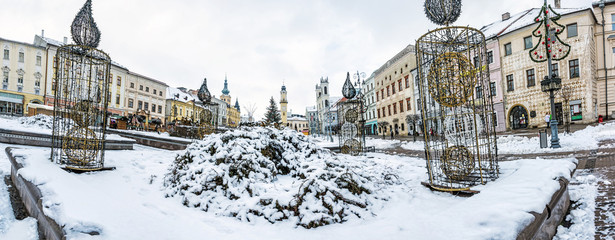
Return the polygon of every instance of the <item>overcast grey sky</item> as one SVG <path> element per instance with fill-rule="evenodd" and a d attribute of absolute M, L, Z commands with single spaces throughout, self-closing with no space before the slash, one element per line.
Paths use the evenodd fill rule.
<path fill-rule="evenodd" d="M 428 30 L 438 28 L 424 16 L 422 0 L 357 0 L 353 1 L 299 0 L 261 0 L 257 1 L 235 0 L 93 0 L 93 15 L 102 34 L 100 47 L 116 61 L 133 71 L 165 82 L 174 87 L 198 88 L 203 78 L 207 77 L 210 91 L 217 96 L 221 94 L 225 72 L 228 76 L 230 94 L 234 101 L 238 96 L 240 105 L 256 104 L 258 120 L 262 117 L 271 95 L 279 102 L 279 93 L 283 80 L 287 85 L 289 108 L 295 113 L 304 114 L 306 105 L 315 105 L 314 88 L 321 76 L 328 76 L 332 94 L 341 96 L 341 88 L 347 72 L 363 71 L 368 75 L 394 55 Z M 32 43 L 34 36 L 45 29 L 45 36 L 59 40 L 70 35 L 70 23 L 86 0 L 0 0 L 0 37 L 13 40 Z M 467 25 L 478 28 L 499 19 L 504 12 L 516 13 L 529 8 L 541 6 L 543 0 L 464 0 L 462 13 L 455 25 Z M 562 7 L 590 7 L 592 0 L 562 0 Z"/>

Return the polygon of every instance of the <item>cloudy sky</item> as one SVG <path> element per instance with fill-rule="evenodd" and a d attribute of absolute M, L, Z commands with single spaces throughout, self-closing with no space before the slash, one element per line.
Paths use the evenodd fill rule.
<path fill-rule="evenodd" d="M 230 94 L 234 101 L 238 96 L 241 107 L 256 104 L 256 117 L 262 117 L 271 95 L 279 102 L 279 91 L 283 82 L 287 85 L 289 108 L 295 113 L 304 114 L 306 106 L 315 104 L 314 88 L 321 76 L 328 76 L 332 94 L 341 96 L 341 88 L 347 72 L 361 71 L 368 75 L 409 44 L 414 44 L 415 40 L 428 30 L 438 27 L 425 18 L 422 0 L 260 0 L 256 1 L 234 0 L 93 0 L 93 15 L 102 33 L 100 47 L 116 61 L 133 71 L 165 82 L 174 87 L 198 88 L 203 78 L 207 78 L 210 91 L 218 97 L 221 93 L 225 74 L 228 75 Z M 70 35 L 70 24 L 85 0 L 0 0 L 0 37 L 13 40 L 32 43 L 35 35 L 45 29 L 45 36 L 60 40 Z M 543 0 L 464 0 L 461 16 L 455 24 L 479 28 L 499 19 L 504 11 L 514 14 L 529 8 L 541 6 Z M 592 0 L 562 0 L 562 7 L 590 7 Z"/>

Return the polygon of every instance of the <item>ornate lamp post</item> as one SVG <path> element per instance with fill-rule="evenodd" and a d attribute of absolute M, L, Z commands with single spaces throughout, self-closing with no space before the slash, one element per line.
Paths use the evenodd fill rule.
<path fill-rule="evenodd" d="M 552 77 L 546 76 L 541 82 L 541 90 L 544 92 L 549 92 L 550 96 L 551 112 L 551 118 L 550 125 L 552 134 L 551 143 L 551 148 L 560 148 L 558 134 L 558 122 L 556 117 L 554 117 L 555 112 L 554 95 L 554 91 L 561 89 L 561 79 L 554 74 L 550 76 Z M 549 59 L 549 73 L 551 70 L 551 62 Z"/>
<path fill-rule="evenodd" d="M 550 93 L 551 115 L 550 125 L 552 134 L 551 141 L 551 148 L 560 148 L 558 133 L 558 122 L 555 116 L 554 91 L 561 89 L 561 79 L 552 73 L 552 60 L 560 60 L 568 56 L 570 52 L 571 46 L 565 43 L 558 37 L 566 27 L 556 22 L 562 17 L 553 10 L 546 0 L 545 0 L 539 15 L 534 19 L 539 25 L 531 34 L 539 39 L 538 43 L 529 52 L 531 60 L 535 62 L 543 62 L 547 61 L 548 65 L 548 74 L 541 83 L 541 91 Z M 544 30 L 544 33 L 540 32 Z"/>

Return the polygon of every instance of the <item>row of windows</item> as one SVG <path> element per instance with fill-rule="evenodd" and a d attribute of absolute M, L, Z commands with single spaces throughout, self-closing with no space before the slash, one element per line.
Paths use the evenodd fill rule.
<path fill-rule="evenodd" d="M 397 114 L 398 110 L 399 109 L 399 113 L 405 112 L 404 111 L 404 100 L 400 100 L 398 103 L 394 103 L 389 105 L 386 107 L 382 107 L 381 109 L 377 109 L 378 114 L 378 118 L 389 116 Z M 411 98 L 406 98 L 406 110 L 408 111 L 412 110 L 411 103 L 412 105 Z M 399 108 L 398 107 L 397 108 L 399 102 Z M 387 114 L 388 111 L 388 116 Z"/>
<path fill-rule="evenodd" d="M 23 92 L 24 72 L 22 71 L 18 71 L 17 87 L 17 91 L 19 92 Z M 7 70 L 3 71 L 2 80 L 2 89 L 4 90 L 8 90 L 9 80 L 9 72 L 10 71 Z M 35 79 L 35 84 L 34 91 L 36 95 L 40 95 L 40 78 L 37 77 L 36 81 Z"/>
<path fill-rule="evenodd" d="M 139 100 L 138 103 L 137 109 L 139 110 L 142 109 L 146 110 L 150 110 L 148 102 L 144 102 Z M 162 107 L 161 105 L 151 104 L 151 112 L 156 112 L 156 108 L 158 113 L 162 113 Z M 134 106 L 134 100 L 132 99 L 128 99 L 128 108 L 133 108 Z M 119 93 L 116 97 L 117 104 L 119 104 Z"/>
<path fill-rule="evenodd" d="M 403 68 L 408 68 L 408 64 L 405 64 L 405 67 L 400 68 L 399 73 L 402 74 L 403 74 Z M 390 76 L 385 76 L 385 79 L 383 80 L 390 80 L 392 79 L 392 75 L 388 75 Z M 380 81 L 378 82 L 377 80 L 377 85 L 383 85 L 384 83 L 384 81 Z M 398 72 L 396 71 L 394 73 L 396 76 Z"/>
<path fill-rule="evenodd" d="M 9 49 L 4 49 L 3 55 L 3 59 L 6 60 L 10 60 L 10 53 Z M 18 58 L 18 62 L 19 62 L 23 63 L 25 60 L 25 53 L 23 52 L 19 52 Z M 41 66 L 42 62 L 42 57 L 40 56 L 36 56 L 36 66 Z"/>
<path fill-rule="evenodd" d="M 155 96 L 156 95 L 162 96 L 163 92 L 161 90 L 153 89 L 152 88 L 152 92 Z M 144 91 L 144 86 L 140 84 L 139 89 L 139 90 L 147 92 L 149 93 L 150 89 L 150 88 L 146 86 Z M 121 86 L 122 82 L 122 80 L 121 76 L 117 76 L 117 86 Z M 109 83 L 110 84 L 112 84 L 113 78 L 113 74 L 110 74 Z M 135 85 L 132 81 L 130 84 L 130 88 L 135 88 Z"/>
<path fill-rule="evenodd" d="M 400 92 L 410 87 L 409 79 L 407 74 L 404 78 L 405 80 L 405 85 L 406 86 L 402 85 L 402 78 L 397 81 L 397 89 L 396 86 L 396 82 L 392 82 L 391 86 L 386 86 L 386 97 L 388 97 L 391 95 L 396 93 L 396 89 Z M 380 92 L 376 92 L 376 101 L 380 101 L 380 100 L 385 98 L 384 89 L 383 87 Z"/>
<path fill-rule="evenodd" d="M 578 24 L 574 23 L 566 26 L 567 33 L 567 37 L 570 38 L 578 36 L 577 25 Z M 524 48 L 525 50 L 530 49 L 534 47 L 533 41 L 533 37 L 532 36 L 528 36 L 523 38 L 524 44 Z M 510 42 L 504 45 L 505 56 L 508 56 L 512 54 L 512 46 Z M 551 33 L 550 37 L 553 37 L 555 32 L 555 28 L 552 28 L 552 31 L 549 32 Z"/>
<path fill-rule="evenodd" d="M 576 78 L 580 76 L 579 59 L 569 60 L 569 78 Z M 534 68 L 526 70 L 527 87 L 531 87 L 536 85 L 536 81 L 535 72 Z M 514 91 L 514 78 L 512 74 L 506 76 L 507 91 Z M 558 63 L 553 63 L 552 68 L 551 75 L 555 75 L 555 76 L 559 77 L 559 70 Z"/>

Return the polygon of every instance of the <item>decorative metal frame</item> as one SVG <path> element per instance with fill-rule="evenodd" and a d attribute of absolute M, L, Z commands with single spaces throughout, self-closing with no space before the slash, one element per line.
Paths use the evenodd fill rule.
<path fill-rule="evenodd" d="M 207 87 L 206 78 L 204 78 L 203 82 L 197 93 L 197 97 L 198 97 L 200 101 L 197 105 L 196 100 L 194 100 L 193 105 L 192 130 L 192 138 L 197 139 L 203 139 L 205 135 L 211 134 L 215 132 L 217 128 L 218 117 L 217 116 L 218 104 L 211 102 L 212 97 Z M 214 113 L 213 108 L 215 111 L 215 116 Z"/>
<path fill-rule="evenodd" d="M 481 31 L 468 27 L 444 27 L 428 32 L 416 41 L 416 48 L 418 65 L 421 118 L 425 142 L 425 150 L 430 188 L 443 191 L 465 191 L 478 184 L 483 184 L 498 177 L 498 165 L 493 102 L 490 95 L 489 72 L 486 54 L 485 38 Z"/>
<path fill-rule="evenodd" d="M 361 77 L 365 75 L 364 72 L 362 76 L 358 71 L 355 76 L 359 90 L 355 89 L 354 85 L 350 80 L 350 76 L 348 71 L 346 80 L 342 91 L 343 95 L 347 100 L 338 104 L 337 108 L 338 120 L 340 128 L 339 143 L 341 152 L 345 154 L 358 155 L 363 152 L 365 145 L 364 125 L 365 121 L 363 115 L 365 112 L 363 101 L 363 94 L 360 89 L 361 81 Z"/>
<path fill-rule="evenodd" d="M 69 169 L 80 171 L 90 171 L 104 169 L 104 150 L 106 134 L 107 116 L 107 110 L 111 95 L 109 82 L 111 59 L 106 53 L 96 48 L 100 39 L 100 35 L 91 15 L 91 1 L 87 0 L 71 25 L 72 39 L 80 45 L 66 45 L 58 48 L 56 55 L 54 105 L 54 117 L 52 135 L 51 160 Z"/>

